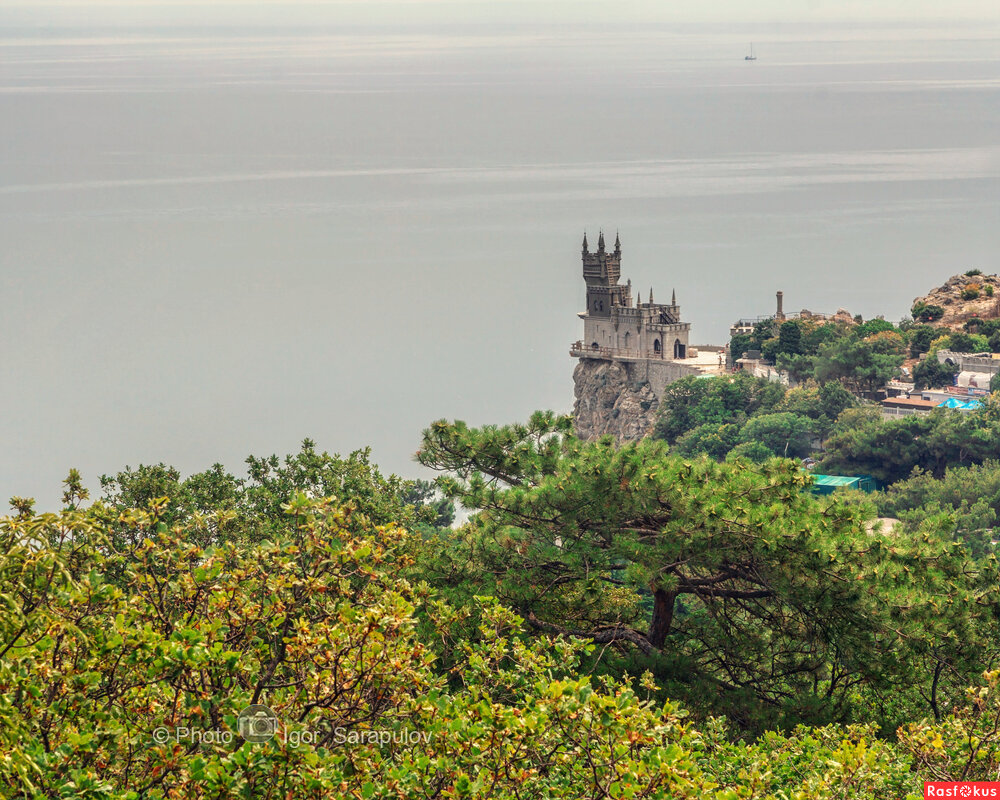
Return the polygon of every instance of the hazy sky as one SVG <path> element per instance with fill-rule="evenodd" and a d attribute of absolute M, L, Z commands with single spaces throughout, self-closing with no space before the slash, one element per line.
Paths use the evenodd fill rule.
<path fill-rule="evenodd" d="M 49 15 L 85 20 L 87 12 L 93 12 L 95 20 L 104 20 L 113 15 L 125 20 L 170 21 L 228 21 L 235 22 L 276 21 L 291 23 L 306 19 L 368 22 L 451 21 L 469 22 L 490 20 L 601 22 L 675 21 L 746 22 L 761 21 L 832 20 L 862 23 L 877 20 L 928 20 L 989 18 L 999 14 L 995 0 L 902 0 L 670 0 L 626 0 L 591 2 L 584 0 L 455 0 L 451 2 L 408 0 L 361 2 L 354 0 L 318 0 L 314 2 L 215 0 L 208 2 L 163 2 L 159 0 L 130 0 L 126 2 L 75 0 L 41 4 L 28 0 L 2 0 L 0 9 L 28 10 L 34 19 Z"/>
<path fill-rule="evenodd" d="M 914 297 L 967 268 L 1000 272 L 1000 18 L 992 3 L 764 3 L 394 3 L 191 5 L 0 4 L 0 498 L 31 494 L 51 509 L 68 468 L 77 466 L 92 489 L 101 473 L 162 460 L 189 474 L 219 461 L 238 473 L 247 454 L 292 453 L 304 436 L 340 453 L 370 444 L 383 468 L 410 476 L 421 429 L 441 416 L 479 424 L 518 421 L 540 407 L 568 411 L 574 399 L 568 345 L 581 334 L 580 236 L 621 229 L 624 277 L 665 299 L 674 287 L 695 343 L 722 343 L 734 318 L 769 313 L 781 288 L 787 309 L 904 316 Z M 742 59 L 752 40 L 759 59 Z"/>

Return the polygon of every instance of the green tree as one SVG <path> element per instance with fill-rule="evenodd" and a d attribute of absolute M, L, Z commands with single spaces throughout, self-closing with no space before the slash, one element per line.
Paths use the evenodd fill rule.
<path fill-rule="evenodd" d="M 775 454 L 763 444 L 758 441 L 746 441 L 736 445 L 730 450 L 726 456 L 726 460 L 729 461 L 739 458 L 744 458 L 754 463 L 760 464 L 775 456 Z"/>
<path fill-rule="evenodd" d="M 957 365 L 946 362 L 941 362 L 935 357 L 926 357 L 916 364 L 913 370 L 914 385 L 917 390 L 925 388 L 933 388 L 954 385 L 954 376 L 958 374 L 959 369 Z"/>
<path fill-rule="evenodd" d="M 912 307 L 911 312 L 913 319 L 922 322 L 933 322 L 942 318 L 944 314 L 944 310 L 941 306 L 925 304 L 922 300 Z"/>
<path fill-rule="evenodd" d="M 800 326 L 796 321 L 789 320 L 782 323 L 779 328 L 777 353 L 780 353 L 793 355 L 802 353 L 803 344 L 802 339 L 802 332 Z"/>
<path fill-rule="evenodd" d="M 855 333 L 860 338 L 866 338 L 872 335 L 884 332 L 894 332 L 897 330 L 893 324 L 881 318 L 875 318 L 867 321 L 857 326 Z"/>
<path fill-rule="evenodd" d="M 948 348 L 956 352 L 983 352 L 989 349 L 989 344 L 986 336 L 975 334 L 971 334 L 959 331 L 956 331 L 949 334 L 949 339 Z"/>
<path fill-rule="evenodd" d="M 448 495 L 481 512 L 473 518 L 462 546 L 476 570 L 471 583 L 517 609 L 540 634 L 580 636 L 600 645 L 640 655 L 670 693 L 700 707 L 723 709 L 746 728 L 794 719 L 850 716 L 853 699 L 866 686 L 877 696 L 898 685 L 904 673 L 918 683 L 930 675 L 911 676 L 910 646 L 929 641 L 947 641 L 961 625 L 933 608 L 949 595 L 954 609 L 970 610 L 965 581 L 949 584 L 943 575 L 956 575 L 963 557 L 934 535 L 886 546 L 868 533 L 864 507 L 816 497 L 804 491 L 809 480 L 791 461 L 774 460 L 755 468 L 742 458 L 723 464 L 668 456 L 664 443 L 650 439 L 617 447 L 608 440 L 585 444 L 568 434 L 568 421 L 537 413 L 527 425 L 472 429 L 461 423 L 436 422 L 426 431 L 417 458 L 423 465 L 449 473 L 440 483 Z M 960 674 L 969 665 L 951 663 Z"/>
<path fill-rule="evenodd" d="M 780 412 L 791 412 L 808 418 L 813 421 L 813 432 L 822 439 L 827 436 L 839 415 L 846 409 L 858 406 L 860 401 L 838 383 L 828 383 L 821 385 L 810 383 L 794 387 L 788 391 L 782 401 L 775 406 L 774 410 Z"/>
<path fill-rule="evenodd" d="M 752 349 L 753 345 L 752 339 L 749 334 L 734 334 L 730 340 L 729 348 L 732 361 L 734 362 L 742 357 L 748 351 Z"/>
<path fill-rule="evenodd" d="M 815 374 L 817 382 L 838 381 L 853 392 L 874 391 L 882 387 L 897 374 L 904 358 L 895 349 L 895 344 L 887 340 L 879 340 L 877 335 L 870 341 L 848 336 L 821 346 L 816 359 Z"/>
<path fill-rule="evenodd" d="M 967 467 L 948 467 L 940 479 L 918 468 L 905 480 L 897 482 L 875 497 L 881 516 L 898 517 L 908 524 L 911 530 L 918 530 L 927 520 L 945 514 L 940 524 L 953 530 L 956 538 L 967 546 L 974 554 L 982 556 L 992 552 L 995 523 L 1000 516 L 1000 463 L 993 459 Z"/>
<path fill-rule="evenodd" d="M 825 443 L 825 455 L 820 465 L 823 471 L 842 474 L 870 474 L 887 485 L 908 477 L 915 467 L 930 473 L 940 480 L 948 467 L 978 464 L 995 457 L 1000 430 L 994 405 L 989 403 L 983 410 L 970 412 L 936 409 L 930 413 L 870 423 L 832 434 Z"/>
<path fill-rule="evenodd" d="M 686 433 L 678 439 L 674 449 L 678 454 L 692 456 L 702 454 L 718 460 L 724 459 L 727 453 L 738 443 L 740 435 L 739 425 L 731 424 L 706 423 L 697 427 Z"/>
<path fill-rule="evenodd" d="M 928 352 L 931 343 L 939 334 L 939 330 L 929 325 L 914 325 L 907 330 L 907 339 L 910 357 L 916 358 L 923 353 Z"/>
<path fill-rule="evenodd" d="M 790 458 L 802 458 L 810 453 L 813 435 L 812 422 L 806 417 L 789 411 L 755 416 L 744 425 L 739 435 L 740 442 L 759 442 L 777 455 Z"/>
<path fill-rule="evenodd" d="M 711 378 L 686 377 L 667 386 L 660 401 L 653 436 L 674 443 L 688 431 L 705 424 L 741 424 L 750 415 L 773 407 L 783 397 L 785 390 L 780 384 L 741 373 L 730 376 Z"/>

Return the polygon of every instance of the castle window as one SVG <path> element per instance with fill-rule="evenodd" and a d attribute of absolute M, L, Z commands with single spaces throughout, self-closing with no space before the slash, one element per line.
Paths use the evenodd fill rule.
<path fill-rule="evenodd" d="M 625 332 L 624 337 L 624 348 L 627 349 L 629 348 L 630 340 L 630 334 L 627 332 Z"/>
<path fill-rule="evenodd" d="M 686 349 L 685 345 L 680 342 L 679 339 L 676 339 L 674 345 L 674 358 L 682 359 L 686 357 Z"/>
<path fill-rule="evenodd" d="M 657 354 L 661 352 L 661 347 L 660 340 L 658 339 L 654 339 L 653 346 L 654 352 L 657 353 Z"/>
<path fill-rule="evenodd" d="M 591 348 L 595 350 L 599 349 L 599 345 L 596 341 L 591 343 Z"/>

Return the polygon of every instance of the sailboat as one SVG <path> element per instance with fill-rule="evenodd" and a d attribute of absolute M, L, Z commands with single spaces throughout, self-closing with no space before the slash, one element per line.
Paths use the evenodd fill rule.
<path fill-rule="evenodd" d="M 756 56 L 754 54 L 753 48 L 753 44 L 751 41 L 750 47 L 750 51 L 749 55 L 745 56 L 745 61 L 752 61 L 756 60 Z"/>

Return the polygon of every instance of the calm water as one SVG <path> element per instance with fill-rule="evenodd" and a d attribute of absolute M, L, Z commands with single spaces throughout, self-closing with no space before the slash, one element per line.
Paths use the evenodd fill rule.
<path fill-rule="evenodd" d="M 191 472 L 218 460 L 236 470 L 247 453 L 290 452 L 305 435 L 340 453 L 369 443 L 386 470 L 418 474 L 410 459 L 425 424 L 444 415 L 478 423 L 522 420 L 533 408 L 571 408 L 573 364 L 566 346 L 579 335 L 581 233 L 621 230 L 625 275 L 665 299 L 674 287 L 696 342 L 723 342 L 731 319 L 770 312 L 776 289 L 785 291 L 785 308 L 903 316 L 914 297 L 959 270 L 1000 271 L 1000 26 L 913 27 L 690 26 L 389 29 L 95 31 L 0 29 L 0 448 L 0 495 L 32 494 L 51 507 L 68 467 L 77 466 L 93 487 L 100 472 L 161 459 Z M 752 38 L 759 60 L 742 60 Z"/>

